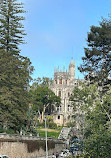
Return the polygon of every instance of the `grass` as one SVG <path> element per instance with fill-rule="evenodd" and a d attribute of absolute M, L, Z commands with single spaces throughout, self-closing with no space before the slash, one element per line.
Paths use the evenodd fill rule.
<path fill-rule="evenodd" d="M 54 130 L 50 129 L 47 129 L 47 137 L 55 138 L 59 138 L 58 137 L 60 133 L 60 130 L 56 130 L 52 129 Z M 40 137 L 45 137 L 45 129 L 37 128 L 37 132 L 38 132 Z"/>

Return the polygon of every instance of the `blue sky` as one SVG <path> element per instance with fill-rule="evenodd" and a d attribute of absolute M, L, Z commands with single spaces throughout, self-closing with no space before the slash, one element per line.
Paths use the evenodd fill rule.
<path fill-rule="evenodd" d="M 22 55 L 29 57 L 35 69 L 32 78 L 43 77 L 48 77 L 53 78 L 54 68 L 59 66 L 62 71 L 64 65 L 67 70 L 72 57 L 75 61 L 76 67 L 76 71 L 75 74 L 76 78 L 83 78 L 83 74 L 78 71 L 77 68 L 82 62 L 81 57 L 84 56 L 84 49 L 87 45 L 86 38 L 87 38 L 87 34 L 90 30 L 90 26 L 93 25 L 99 26 L 99 20 L 100 22 L 102 17 L 107 18 L 111 11 L 111 0 L 21 0 L 25 5 L 25 9 L 27 12 L 25 15 L 26 19 L 24 22 L 24 24 L 27 35 L 25 38 L 26 44 L 21 46 Z"/>

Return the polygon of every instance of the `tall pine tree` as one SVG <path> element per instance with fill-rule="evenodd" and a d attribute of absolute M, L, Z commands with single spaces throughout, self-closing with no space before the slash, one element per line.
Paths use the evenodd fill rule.
<path fill-rule="evenodd" d="M 90 80 L 93 80 L 99 83 L 99 85 L 104 87 L 107 83 L 108 85 L 108 76 L 111 70 L 111 20 L 103 19 L 101 23 L 100 21 L 100 26 L 91 26 L 90 32 L 88 33 L 87 42 L 88 47 L 84 49 L 85 51 L 85 57 L 82 57 L 83 63 L 79 68 L 79 69 L 81 72 L 85 72 L 86 76 L 87 74 Z"/>
<path fill-rule="evenodd" d="M 19 50 L 18 45 L 22 43 L 24 43 L 23 36 L 25 35 L 21 21 L 25 19 L 24 18 L 23 16 L 20 16 L 20 13 L 24 13 L 23 6 L 23 4 L 21 3 L 17 3 L 17 0 L 0 0 L 0 49 L 3 49 L 8 52 L 11 51 L 11 53 L 16 54 L 20 51 Z"/>
<path fill-rule="evenodd" d="M 24 20 L 24 17 L 19 14 L 24 12 L 22 3 L 17 3 L 17 0 L 0 0 L 0 125 L 5 129 L 10 128 L 16 131 L 20 131 L 20 129 L 23 125 L 26 118 L 26 112 L 28 108 L 29 100 L 29 96 L 28 91 L 29 83 L 31 79 L 31 74 L 33 70 L 33 68 L 29 59 L 20 55 L 19 44 L 25 43 L 24 42 L 23 37 L 24 33 L 23 26 L 20 20 Z"/>

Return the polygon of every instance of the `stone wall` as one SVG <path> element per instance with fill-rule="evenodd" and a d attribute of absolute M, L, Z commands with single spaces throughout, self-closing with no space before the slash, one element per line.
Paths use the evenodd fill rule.
<path fill-rule="evenodd" d="M 15 136 L 2 134 L 1 136 L 0 134 L 0 154 L 8 155 L 11 158 L 37 158 L 45 156 L 45 138 L 30 137 L 20 136 Z M 49 139 L 48 137 L 48 155 L 52 155 L 54 153 L 59 152 L 66 147 L 65 143 L 60 140 L 56 139 Z"/>

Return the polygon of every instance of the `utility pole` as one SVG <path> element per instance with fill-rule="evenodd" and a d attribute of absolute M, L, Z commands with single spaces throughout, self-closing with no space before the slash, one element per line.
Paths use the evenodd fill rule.
<path fill-rule="evenodd" d="M 45 118 L 45 131 L 46 143 L 46 158 L 48 158 L 48 152 L 47 139 L 47 129 L 46 120 L 46 116 Z"/>

